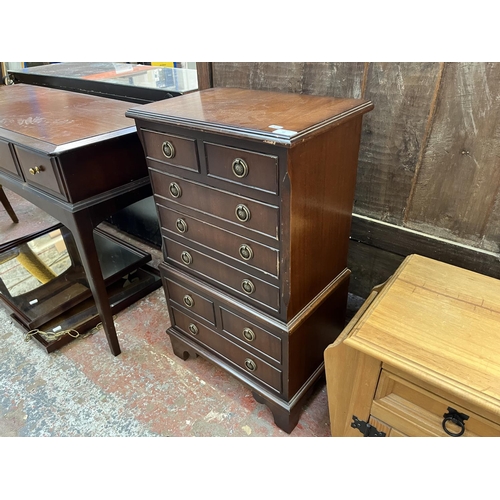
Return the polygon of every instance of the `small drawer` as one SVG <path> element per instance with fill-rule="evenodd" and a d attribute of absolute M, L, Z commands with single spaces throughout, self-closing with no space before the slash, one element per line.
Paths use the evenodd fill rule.
<path fill-rule="evenodd" d="M 461 437 L 490 436 L 500 436 L 500 426 L 480 416 L 456 403 L 451 395 L 444 397 L 431 392 L 385 370 L 382 370 L 370 414 L 390 427 L 406 435 L 416 437 L 438 436 L 445 437 L 450 435 L 443 428 L 443 420 L 446 428 L 452 433 L 457 435 L 464 431 Z M 455 424 L 451 419 L 445 419 L 444 415 L 449 413 L 449 408 L 467 416 L 463 423 L 463 427 Z"/>
<path fill-rule="evenodd" d="M 216 218 L 223 219 L 237 226 L 242 227 L 279 239 L 279 211 L 278 207 L 247 198 L 172 176 L 150 169 L 150 176 L 154 191 L 157 196 L 157 201 L 163 204 L 158 198 L 159 197 L 171 203 L 193 209 L 205 215 L 209 215 Z"/>
<path fill-rule="evenodd" d="M 144 129 L 141 129 L 144 140 L 144 146 L 147 158 L 188 170 L 199 172 L 199 164 L 196 143 L 195 139 L 188 138 L 171 135 Z"/>
<path fill-rule="evenodd" d="M 205 143 L 205 147 L 208 169 L 208 175 L 252 188 L 263 190 L 274 194 L 278 194 L 278 157 L 246 150 L 225 146 L 209 143 Z"/>
<path fill-rule="evenodd" d="M 261 352 L 278 362 L 281 363 L 282 359 L 282 344 L 280 338 L 241 317 L 238 316 L 221 307 L 222 326 L 222 330 L 228 334 L 251 346 Z"/>
<path fill-rule="evenodd" d="M 15 163 L 10 149 L 8 143 L 4 142 L 5 141 L 0 141 L 0 170 L 2 170 L 17 177 L 21 177 L 21 176 L 17 168 Z"/>
<path fill-rule="evenodd" d="M 172 324 L 189 337 L 206 346 L 217 353 L 221 357 L 236 366 L 249 375 L 264 383 L 279 392 L 282 390 L 282 372 L 256 356 L 239 347 L 216 332 L 210 329 L 176 309 L 172 308 Z"/>
<path fill-rule="evenodd" d="M 62 195 L 64 195 L 64 191 L 60 184 L 53 166 L 50 157 L 32 152 L 19 147 L 15 146 L 16 153 L 23 173 L 27 183 L 45 190 Z"/>
<path fill-rule="evenodd" d="M 163 237 L 163 248 L 165 260 L 169 262 L 185 268 L 198 275 L 203 279 L 208 279 L 218 286 L 228 289 L 242 298 L 246 299 L 251 302 L 258 302 L 260 306 L 279 312 L 279 288 L 264 281 L 256 278 L 240 270 L 227 265 L 187 246 Z"/>
<path fill-rule="evenodd" d="M 260 270 L 274 277 L 278 277 L 279 265 L 279 252 L 275 249 L 245 238 L 237 234 L 221 229 L 216 226 L 209 224 L 157 204 L 158 211 L 162 230 L 188 239 L 247 265 Z"/>
<path fill-rule="evenodd" d="M 212 324 L 215 325 L 214 305 L 211 301 L 187 288 L 163 276 L 164 281 L 163 282 L 167 289 L 167 294 L 170 300 L 171 301 L 187 309 L 192 313 L 205 319 Z"/>

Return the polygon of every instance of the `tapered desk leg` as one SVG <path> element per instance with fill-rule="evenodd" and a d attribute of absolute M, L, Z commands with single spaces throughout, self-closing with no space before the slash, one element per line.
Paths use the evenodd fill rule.
<path fill-rule="evenodd" d="M 94 239 L 93 231 L 94 227 L 88 217 L 76 217 L 74 226 L 70 228 L 77 246 L 86 275 L 107 339 L 111 353 L 115 356 L 119 355 L 121 351 L 112 315 L 111 307 L 109 301 L 99 261 Z"/>

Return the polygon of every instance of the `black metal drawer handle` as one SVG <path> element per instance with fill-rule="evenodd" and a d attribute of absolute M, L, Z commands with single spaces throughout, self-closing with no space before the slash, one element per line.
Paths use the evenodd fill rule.
<path fill-rule="evenodd" d="M 236 158 L 232 163 L 232 171 L 235 176 L 239 178 L 243 178 L 247 176 L 249 171 L 248 165 L 244 160 L 240 158 Z"/>
<path fill-rule="evenodd" d="M 242 204 L 240 204 L 236 206 L 235 212 L 237 219 L 241 222 L 245 222 L 249 221 L 251 217 L 251 213 L 249 209 L 246 205 Z"/>
<path fill-rule="evenodd" d="M 177 198 L 181 197 L 182 193 L 182 189 L 181 188 L 176 182 L 172 182 L 169 186 L 169 191 L 172 197 Z"/>
<path fill-rule="evenodd" d="M 175 154 L 175 148 L 171 142 L 170 141 L 166 141 L 162 143 L 162 152 L 164 156 L 168 159 L 174 158 Z"/>
<path fill-rule="evenodd" d="M 192 308 L 194 305 L 194 300 L 190 295 L 186 295 L 183 297 L 183 301 L 186 306 L 190 308 Z"/>
<path fill-rule="evenodd" d="M 257 369 L 257 365 L 256 364 L 252 359 L 248 358 L 246 358 L 244 363 L 246 368 L 250 371 L 253 372 Z"/>
<path fill-rule="evenodd" d="M 244 244 L 239 247 L 239 254 L 242 259 L 247 261 L 253 258 L 253 251 L 251 247 L 245 244 Z"/>
<path fill-rule="evenodd" d="M 185 251 L 184 250 L 181 254 L 181 259 L 185 265 L 190 265 L 193 261 L 192 255 L 189 252 Z"/>
<path fill-rule="evenodd" d="M 253 330 L 249 328 L 244 328 L 242 334 L 245 340 L 249 342 L 253 342 L 255 340 L 256 336 Z"/>
<path fill-rule="evenodd" d="M 196 335 L 199 333 L 199 329 L 198 328 L 195 324 L 191 323 L 192 324 L 189 324 L 188 328 L 191 334 Z"/>
<path fill-rule="evenodd" d="M 459 437 L 463 435 L 465 431 L 465 421 L 469 419 L 468 415 L 461 413 L 451 407 L 447 407 L 448 412 L 443 415 L 442 427 L 445 432 L 449 435 L 453 437 Z M 457 433 L 452 431 L 448 429 L 448 422 L 451 422 L 458 426 L 461 430 Z"/>
<path fill-rule="evenodd" d="M 249 279 L 244 279 L 242 282 L 241 286 L 243 291 L 249 295 L 251 295 L 255 290 L 255 286 L 252 281 L 248 280 Z"/>
<path fill-rule="evenodd" d="M 184 219 L 179 218 L 179 219 L 176 220 L 176 226 L 177 230 L 181 233 L 183 233 L 187 232 L 188 228 L 187 224 Z"/>

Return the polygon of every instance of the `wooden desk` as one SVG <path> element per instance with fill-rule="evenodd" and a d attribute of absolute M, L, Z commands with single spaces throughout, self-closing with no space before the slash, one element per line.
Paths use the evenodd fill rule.
<path fill-rule="evenodd" d="M 94 228 L 108 216 L 130 204 L 152 194 L 146 164 L 133 120 L 125 117 L 129 103 L 54 89 L 20 84 L 0 87 L 0 183 L 54 217 L 70 230 L 74 238 L 111 351 L 115 356 L 121 353 L 93 236 Z"/>
<path fill-rule="evenodd" d="M 374 291 L 363 308 L 332 345 L 325 350 L 325 365 L 332 436 L 386 435 L 392 436 L 500 436 L 500 281 L 486 276 L 416 255 L 410 255 L 382 289 Z"/>

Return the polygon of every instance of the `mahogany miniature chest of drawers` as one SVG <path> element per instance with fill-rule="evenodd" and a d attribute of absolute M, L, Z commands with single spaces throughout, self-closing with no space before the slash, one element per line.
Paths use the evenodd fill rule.
<path fill-rule="evenodd" d="M 500 280 L 417 255 L 410 255 L 387 283 L 372 293 L 361 309 L 334 343 L 325 350 L 325 364 L 332 436 L 453 436 L 500 436 Z"/>
<path fill-rule="evenodd" d="M 272 410 L 276 425 L 290 433 L 298 421 L 301 407 L 323 370 L 323 351 L 337 336 L 344 326 L 349 273 L 346 265 L 362 118 L 373 106 L 370 101 L 332 98 L 225 88 L 215 88 L 131 109 L 126 115 L 134 118 L 146 156 L 162 233 L 164 261 L 160 266 L 172 325 L 168 330 L 175 353 L 184 359 L 199 354 L 221 366 L 250 387 L 257 401 L 266 403 Z"/>

